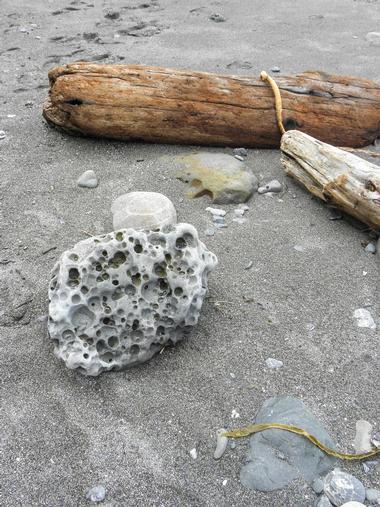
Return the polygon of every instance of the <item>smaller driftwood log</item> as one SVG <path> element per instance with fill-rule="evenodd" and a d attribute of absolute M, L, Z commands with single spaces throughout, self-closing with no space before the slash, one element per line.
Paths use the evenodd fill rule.
<path fill-rule="evenodd" d="M 367 224 L 372 229 L 380 232 L 380 167 L 354 155 L 325 143 L 299 131 L 291 130 L 284 134 L 281 141 L 282 161 L 286 174 L 293 178 L 313 194 L 321 199 L 334 205 L 344 212 Z"/>

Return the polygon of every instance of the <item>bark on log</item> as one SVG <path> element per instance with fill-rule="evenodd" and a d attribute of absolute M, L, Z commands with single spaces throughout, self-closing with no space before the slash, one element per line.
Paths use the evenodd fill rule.
<path fill-rule="evenodd" d="M 138 65 L 107 65 L 79 62 L 54 68 L 49 72 L 50 86 L 49 96 L 44 105 L 43 113 L 46 120 L 70 133 L 123 140 L 141 140 L 153 142 L 224 146 L 267 147 L 279 147 L 281 136 L 276 121 L 273 93 L 269 86 L 256 77 L 231 76 Z M 335 145 L 357 147 L 368 145 L 380 136 L 380 85 L 365 79 L 330 75 L 320 72 L 308 72 L 299 75 L 275 77 L 282 94 L 285 129 L 298 128 L 320 139 Z"/>
<path fill-rule="evenodd" d="M 331 203 L 344 212 L 367 224 L 372 229 L 380 232 L 380 167 L 352 154 L 315 139 L 310 136 L 298 131 L 288 131 L 282 136 L 281 149 L 283 153 L 282 162 L 286 173 L 302 185 L 314 195 L 327 202 Z"/>

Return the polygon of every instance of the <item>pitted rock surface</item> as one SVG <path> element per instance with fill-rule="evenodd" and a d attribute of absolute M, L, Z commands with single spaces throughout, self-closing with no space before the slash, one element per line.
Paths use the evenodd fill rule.
<path fill-rule="evenodd" d="M 178 224 L 151 231 L 139 231 L 127 229 L 87 239 L 76 244 L 71 250 L 64 252 L 53 270 L 49 291 L 49 332 L 54 343 L 56 356 L 64 361 L 70 369 L 76 369 L 85 374 L 95 376 L 104 371 L 130 366 L 147 361 L 167 343 L 176 343 L 197 323 L 207 287 L 207 277 L 217 264 L 217 259 L 199 239 L 195 228 L 188 224 Z"/>

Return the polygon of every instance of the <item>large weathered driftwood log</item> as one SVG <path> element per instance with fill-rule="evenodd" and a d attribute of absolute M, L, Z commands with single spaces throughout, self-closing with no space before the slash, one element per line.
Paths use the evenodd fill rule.
<path fill-rule="evenodd" d="M 282 137 L 281 148 L 283 153 L 282 162 L 286 173 L 304 186 L 314 195 L 325 201 L 335 205 L 339 209 L 365 223 L 374 230 L 380 231 L 380 167 L 352 154 L 315 139 L 301 132 L 295 130 L 286 132 Z"/>
<path fill-rule="evenodd" d="M 124 140 L 142 140 L 150 142 L 253 147 L 279 147 L 281 137 L 276 121 L 273 94 L 269 86 L 257 77 L 232 76 L 137 65 L 105 65 L 80 62 L 54 68 L 49 73 L 51 87 L 43 112 L 47 121 L 71 133 Z M 295 76 L 280 76 L 276 78 L 283 100 L 284 124 L 286 129 L 299 128 L 313 136 L 335 145 L 359 147 L 372 143 L 380 134 L 380 85 L 365 79 L 330 75 L 320 72 L 308 72 Z"/>

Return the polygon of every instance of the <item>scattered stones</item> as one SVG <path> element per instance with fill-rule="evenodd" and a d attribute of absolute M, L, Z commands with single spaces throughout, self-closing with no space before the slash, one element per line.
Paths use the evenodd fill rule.
<path fill-rule="evenodd" d="M 5 139 L 6 135 L 4 131 L 2 130 L 0 130 L 0 140 L 1 140 Z"/>
<path fill-rule="evenodd" d="M 92 170 L 87 170 L 78 178 L 77 183 L 79 187 L 90 188 L 96 188 L 98 185 L 98 180 L 94 171 Z"/>
<path fill-rule="evenodd" d="M 277 193 L 281 192 L 283 188 L 281 183 L 277 180 L 272 180 L 265 185 L 258 188 L 258 193 L 263 194 L 270 192 L 273 193 Z"/>
<path fill-rule="evenodd" d="M 102 502 L 105 498 L 106 494 L 106 490 L 104 486 L 98 485 L 100 486 L 95 486 L 88 490 L 86 494 L 86 498 L 91 501 L 97 503 Z"/>
<path fill-rule="evenodd" d="M 330 501 L 326 495 L 322 495 L 319 499 L 316 507 L 333 507 L 333 506 Z"/>
<path fill-rule="evenodd" d="M 353 315 L 357 320 L 357 326 L 361 328 L 368 328 L 373 330 L 376 329 L 376 325 L 373 319 L 371 314 L 367 309 L 363 308 L 360 308 L 355 310 Z"/>
<path fill-rule="evenodd" d="M 190 198 L 202 196 L 206 194 L 210 196 L 214 203 L 221 204 L 241 203 L 246 201 L 258 187 L 258 180 L 246 167 L 244 163 L 240 162 L 234 157 L 230 155 L 222 153 L 204 152 L 199 153 L 176 158 L 185 166 L 182 170 L 178 172 L 177 177 L 181 180 L 192 185 L 188 195 Z"/>
<path fill-rule="evenodd" d="M 336 506 L 342 506 L 344 503 L 352 501 L 363 502 L 365 499 L 365 489 L 362 483 L 358 479 L 351 475 L 336 468 L 325 477 L 324 484 L 324 492 L 332 503 Z"/>
<path fill-rule="evenodd" d="M 226 211 L 225 210 L 209 207 L 208 208 L 207 206 L 206 211 L 209 211 L 213 216 L 217 216 L 224 217 L 226 215 Z"/>
<path fill-rule="evenodd" d="M 126 367 L 147 361 L 168 343 L 174 344 L 185 336 L 197 322 L 207 288 L 207 277 L 217 264 L 217 258 L 199 240 L 197 230 L 191 224 L 179 224 L 164 227 L 151 232 L 128 229 L 84 240 L 76 244 L 71 250 L 64 252 L 52 272 L 49 290 L 49 332 L 53 341 L 56 356 L 64 361 L 69 369 L 77 369 L 83 374 L 95 376 L 104 371 Z"/>
<path fill-rule="evenodd" d="M 113 214 L 113 224 L 114 230 L 129 228 L 137 230 L 151 230 L 169 225 L 173 225 L 177 223 L 177 216 L 175 208 L 172 202 L 167 197 L 162 194 L 154 192 L 131 192 L 120 196 L 112 203 L 111 210 Z"/>
<path fill-rule="evenodd" d="M 197 450 L 198 449 L 195 448 L 191 449 L 189 453 L 192 459 L 196 460 L 198 456 Z"/>
<path fill-rule="evenodd" d="M 228 438 L 227 437 L 223 435 L 226 431 L 224 428 L 217 430 L 217 441 L 216 448 L 214 452 L 214 459 L 216 460 L 220 459 L 223 455 L 227 447 L 228 442 Z"/>
<path fill-rule="evenodd" d="M 281 72 L 279 67 L 278 66 L 274 66 L 269 70 L 274 73 L 279 73 Z"/>
<path fill-rule="evenodd" d="M 373 427 L 368 421 L 362 420 L 356 421 L 356 433 L 354 441 L 354 448 L 357 453 L 364 453 L 370 451 L 372 448 L 371 442 L 371 438 Z"/>
<path fill-rule="evenodd" d="M 376 505 L 380 505 L 380 491 L 379 489 L 369 488 L 367 489 L 366 490 L 366 499 L 370 502 Z"/>
<path fill-rule="evenodd" d="M 255 434 L 250 438 L 251 446 L 248 457 L 248 463 L 242 467 L 240 474 L 241 482 L 248 488 L 263 491 L 271 491 L 285 487 L 297 478 L 302 478 L 311 483 L 315 478 L 322 476 L 334 466 L 336 460 L 325 454 L 303 437 L 281 430 L 271 429 L 264 432 Z M 302 401 L 289 396 L 282 396 L 268 399 L 263 405 L 256 419 L 255 423 L 268 423 L 273 422 L 291 424 L 303 428 L 329 447 L 335 448 L 335 445 L 324 428 Z M 280 448 L 284 460 L 277 454 Z"/>
<path fill-rule="evenodd" d="M 371 242 L 369 243 L 368 243 L 364 250 L 368 253 L 375 254 L 376 254 L 377 248 L 375 243 Z"/>
<path fill-rule="evenodd" d="M 209 16 L 209 18 L 210 20 L 216 22 L 224 22 L 226 21 L 225 17 L 219 14 L 215 13 L 214 13 Z"/>
<path fill-rule="evenodd" d="M 370 474 L 375 470 L 378 465 L 380 465 L 380 461 L 378 460 L 368 460 L 363 463 L 362 464 L 363 470 L 366 475 Z"/>
<path fill-rule="evenodd" d="M 283 367 L 283 362 L 274 358 L 269 357 L 265 362 L 267 367 L 270 369 L 278 369 Z"/>
<path fill-rule="evenodd" d="M 368 34 L 367 32 L 366 38 L 367 42 L 374 46 L 380 46 L 380 32 L 369 32 Z"/>

